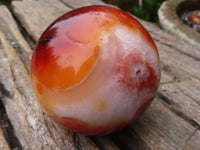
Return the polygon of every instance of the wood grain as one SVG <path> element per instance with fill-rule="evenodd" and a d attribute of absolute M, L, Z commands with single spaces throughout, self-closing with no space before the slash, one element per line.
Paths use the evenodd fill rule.
<path fill-rule="evenodd" d="M 159 95 L 159 96 L 163 98 L 166 103 L 169 104 L 166 106 L 179 116 L 188 121 L 192 124 L 196 125 L 197 127 L 200 126 L 200 101 L 198 95 L 199 95 L 200 87 L 200 82 L 197 80 L 186 80 L 188 81 L 177 82 L 166 84 L 160 86 Z M 187 86 L 190 85 L 192 86 Z"/>
<path fill-rule="evenodd" d="M 89 137 L 76 133 L 64 129 L 55 123 L 47 116 L 44 113 L 38 104 L 32 88 L 29 73 L 29 66 L 32 53 L 31 46 L 35 46 L 26 38 L 32 38 L 35 44 L 46 27 L 59 16 L 66 12 L 79 7 L 95 4 L 106 5 L 100 0 L 44 0 L 26 0 L 22 1 L 12 1 L 13 10 L 12 14 L 6 7 L 0 6 L 0 93 L 0 97 L 7 116 L 10 122 L 17 140 L 20 141 L 18 145 L 19 149 L 39 149 L 44 149 L 95 150 L 120 150 L 152 150 L 156 149 L 181 150 L 199 150 L 200 145 L 199 141 L 200 137 L 200 72 L 200 51 L 198 47 L 195 47 L 163 31 L 157 26 L 147 22 L 139 20 L 146 27 L 155 41 L 160 54 L 162 65 L 162 74 L 161 83 L 157 98 L 153 102 L 149 108 L 139 120 L 133 123 L 128 127 L 123 130 L 110 135 Z M 0 128 L 0 146 L 5 144 L 6 148 L 10 146 L 8 141 Z M 21 25 L 28 36 L 22 36 L 22 30 L 18 30 Z M 19 21 L 17 26 L 15 19 Z"/>
<path fill-rule="evenodd" d="M 18 26 L 14 20 L 10 11 L 4 6 L 0 6 L 0 26 L 1 28 L 4 32 L 6 36 L 6 38 L 9 42 L 14 48 L 16 51 L 16 53 L 21 59 L 25 65 L 27 70 L 29 70 L 31 57 L 32 57 L 32 52 L 29 45 L 26 41 L 21 34 L 19 29 Z"/>
<path fill-rule="evenodd" d="M 200 137 L 200 131 L 196 131 L 196 128 L 192 126 L 187 122 L 178 116 L 168 109 L 160 98 L 155 99 L 151 105 L 141 118 L 130 126 L 130 127 L 125 129 L 120 132 L 113 135 L 115 140 L 125 149 L 130 150 L 147 150 L 151 149 L 153 150 L 158 149 L 165 150 L 163 149 L 176 150 L 185 150 L 183 149 L 192 150 L 198 150 L 200 145 L 199 141 Z M 195 130 L 195 137 L 191 140 L 190 138 L 187 143 L 189 137 Z"/>
<path fill-rule="evenodd" d="M 57 0 L 36 0 L 38 1 L 31 0 L 27 0 L 25 1 L 13 1 L 12 4 L 13 9 L 14 13 L 21 22 L 23 22 L 23 24 L 22 25 L 33 38 L 36 42 L 46 27 L 54 20 L 61 15 L 71 10 L 72 9 L 68 7 L 62 3 Z"/>

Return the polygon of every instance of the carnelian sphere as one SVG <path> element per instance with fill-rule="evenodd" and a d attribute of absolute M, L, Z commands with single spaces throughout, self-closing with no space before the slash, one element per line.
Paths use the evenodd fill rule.
<path fill-rule="evenodd" d="M 90 135 L 103 134 L 107 134 L 120 129 L 124 127 L 139 117 L 147 108 L 155 97 L 159 85 L 160 77 L 160 63 L 158 51 L 152 39 L 148 33 L 138 21 L 128 14 L 120 10 L 114 8 L 103 6 L 87 6 L 67 13 L 60 17 L 47 28 L 41 36 L 32 57 L 31 70 L 31 75 L 33 86 L 39 101 L 43 107 L 45 111 L 54 121 L 63 126 L 74 131 Z"/>

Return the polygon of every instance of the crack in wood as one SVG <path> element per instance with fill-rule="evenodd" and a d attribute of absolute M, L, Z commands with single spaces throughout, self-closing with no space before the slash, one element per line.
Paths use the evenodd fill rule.
<path fill-rule="evenodd" d="M 195 121 L 191 118 L 186 115 L 182 112 L 179 111 L 173 108 L 175 107 L 172 107 L 176 105 L 176 103 L 175 103 L 167 97 L 160 92 L 158 92 L 159 101 L 160 99 L 161 101 L 166 107 L 167 108 L 177 116 L 181 118 L 187 122 L 188 123 L 195 128 L 198 128 L 196 129 L 200 130 L 200 124 Z"/>
<path fill-rule="evenodd" d="M 178 81 L 168 81 L 160 83 L 160 85 L 168 84 L 175 83 Z"/>
<path fill-rule="evenodd" d="M 16 149 L 17 147 L 17 150 L 22 150 L 22 146 L 19 141 L 16 135 L 15 134 L 13 127 L 7 115 L 3 104 L 0 98 L 0 128 L 2 128 L 3 134 L 5 138 L 11 149 Z"/>
<path fill-rule="evenodd" d="M 123 142 L 119 140 L 117 135 L 111 134 L 110 136 L 113 142 L 118 146 L 120 150 L 128 150 L 128 149 L 125 144 L 121 143 Z"/>
<path fill-rule="evenodd" d="M 187 150 L 187 147 L 188 143 L 198 130 L 200 130 L 200 125 L 199 127 L 195 129 L 187 139 L 185 142 L 184 146 L 184 150 Z"/>
<path fill-rule="evenodd" d="M 16 15 L 15 15 L 13 11 L 11 11 L 11 13 L 18 27 L 21 34 L 26 41 L 28 43 L 32 50 L 34 49 L 37 42 L 33 39 L 31 35 L 29 35 L 27 31 L 21 24 L 19 20 Z"/>
<path fill-rule="evenodd" d="M 68 7 L 72 9 L 74 9 L 74 7 L 70 5 L 69 4 L 64 2 L 63 0 L 59 0 L 59 1 Z"/>
<path fill-rule="evenodd" d="M 120 150 L 116 143 L 115 144 L 113 140 L 112 142 L 112 139 L 108 136 L 110 135 L 102 135 L 98 136 L 91 136 L 90 139 L 102 150 Z"/>
<path fill-rule="evenodd" d="M 81 150 L 80 139 L 78 137 L 77 133 L 73 133 L 72 137 L 73 139 L 74 144 L 77 150 Z"/>
<path fill-rule="evenodd" d="M 3 96 L 1 89 L 1 84 L 0 86 L 0 100 Z"/>
<path fill-rule="evenodd" d="M 134 130 L 130 125 L 129 127 L 125 128 L 122 130 L 118 132 L 114 133 L 110 135 L 109 135 L 112 140 L 119 148 L 121 150 L 150 150 L 150 148 L 144 143 L 140 137 Z"/>
<path fill-rule="evenodd" d="M 174 73 L 173 72 L 169 66 L 164 64 L 162 64 L 162 70 L 166 72 L 167 73 L 169 73 L 172 77 L 174 82 L 180 82 L 180 78 L 179 75 L 178 75 Z M 162 75 L 161 74 L 161 76 L 162 76 Z"/>
<path fill-rule="evenodd" d="M 1 83 L 1 80 L 0 83 L 0 88 L 1 94 L 6 96 L 10 98 L 13 98 L 14 97 L 14 93 L 11 92 L 5 88 L 4 84 Z"/>
<path fill-rule="evenodd" d="M 3 7 L 0 8 L 2 9 L 1 11 L 2 15 L 0 15 L 0 20 L 3 20 L 0 22 L 0 26 L 6 37 L 6 41 L 7 39 L 14 49 L 15 49 L 16 53 L 20 58 L 28 71 L 29 71 L 30 65 L 30 57 L 32 53 L 30 49 L 30 47 L 28 51 L 26 45 L 24 48 L 24 44 L 27 45 L 23 42 L 26 41 L 27 41 L 28 37 L 24 37 L 24 41 L 20 39 L 18 39 L 17 34 L 19 37 L 19 34 L 24 35 L 21 33 L 23 33 L 20 26 L 17 22 L 18 21 L 14 20 L 13 15 L 12 13 L 8 12 L 8 10 Z M 10 26 L 9 26 L 6 24 L 11 22 L 8 20 L 12 20 L 15 22 L 12 22 Z M 17 27 L 19 30 L 14 31 L 14 29 L 12 29 Z M 21 40 L 21 42 L 18 41 Z M 30 43 L 29 46 L 31 46 Z M 5 15 L 6 17 L 3 16 Z M 5 19 L 9 19 L 7 20 Z"/>

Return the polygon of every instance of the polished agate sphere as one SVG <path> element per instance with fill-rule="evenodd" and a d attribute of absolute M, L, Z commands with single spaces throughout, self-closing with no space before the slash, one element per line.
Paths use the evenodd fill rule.
<path fill-rule="evenodd" d="M 128 14 L 120 10 L 114 8 L 103 6 L 87 6 L 67 13 L 55 20 L 44 32 L 41 36 L 35 49 L 33 54 L 31 66 L 31 75 L 33 86 L 39 101 L 47 115 L 59 124 L 73 131 L 90 135 L 103 134 L 107 134 L 120 129 L 126 126 L 139 117 L 147 108 L 151 103 L 155 96 L 160 82 L 160 63 L 158 51 L 150 35 L 138 21 Z"/>

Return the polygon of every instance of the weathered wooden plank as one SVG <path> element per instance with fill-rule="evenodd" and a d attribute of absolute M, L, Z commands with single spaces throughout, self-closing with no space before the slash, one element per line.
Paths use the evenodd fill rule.
<path fill-rule="evenodd" d="M 168 107 L 178 115 L 188 120 L 188 119 L 194 122 L 200 126 L 200 100 L 199 98 L 200 84 L 199 80 L 186 80 L 188 81 L 177 82 L 166 84 L 160 86 L 159 95 L 164 98 L 165 102 L 168 103 Z"/>
<path fill-rule="evenodd" d="M 20 59 L 16 54 L 13 48 L 6 39 L 5 35 L 0 30 L 0 36 L 2 48 L 0 56 L 1 63 L 0 64 L 0 70 L 2 71 L 0 74 L 0 81 L 3 91 L 3 95 L 2 100 L 6 110 L 6 112 L 13 126 L 16 135 L 20 143 L 24 149 L 68 149 L 72 150 L 77 148 L 76 143 L 73 137 L 73 133 L 67 131 L 60 127 L 43 114 L 42 110 L 38 105 L 37 101 L 31 86 L 30 78 L 23 64 Z M 80 149 L 99 149 L 96 145 L 86 137 L 81 135 L 75 138 L 83 145 Z"/>
<path fill-rule="evenodd" d="M 13 9 L 15 14 L 20 21 L 23 22 L 23 26 L 32 37 L 36 42 L 46 27 L 54 20 L 62 14 L 72 9 L 68 7 L 62 3 L 56 0 L 38 0 L 36 1 L 32 0 L 26 1 L 13 1 L 12 4 Z"/>
<path fill-rule="evenodd" d="M 30 65 L 30 61 L 32 54 L 32 52 L 29 45 L 24 39 L 22 35 L 21 35 L 17 25 L 12 16 L 9 10 L 4 6 L 0 6 L 0 26 L 6 36 L 7 39 L 10 43 L 15 49 L 17 53 L 17 54 L 21 59 L 25 65 L 27 70 L 29 70 Z"/>
<path fill-rule="evenodd" d="M 59 0 L 61 1 L 66 4 L 66 5 L 71 7 L 75 9 L 75 8 L 79 8 L 84 6 L 95 5 L 108 5 L 106 4 L 100 0 Z"/>
<path fill-rule="evenodd" d="M 199 67 L 200 65 L 200 61 L 197 60 L 192 57 L 190 57 L 178 51 L 172 47 L 169 47 L 158 42 L 156 42 L 156 44 L 158 48 L 160 54 L 162 65 L 167 70 L 177 78 L 179 79 L 183 79 L 184 80 L 192 77 L 195 78 L 200 79 L 200 71 Z"/>
<path fill-rule="evenodd" d="M 195 128 L 181 118 L 180 118 L 173 113 L 162 104 L 162 100 L 155 99 L 154 101 L 148 109 L 141 118 L 130 126 L 130 127 L 112 135 L 114 140 L 124 149 L 129 150 L 147 150 L 151 149 L 153 150 L 158 149 L 163 150 L 167 149 L 168 150 L 199 150 L 200 145 L 199 141 L 200 137 L 200 131 L 195 129 Z"/>
<path fill-rule="evenodd" d="M 3 105 L 1 98 L 3 97 L 3 94 L 2 96 L 0 99 L 0 150 L 4 149 L 5 150 L 16 149 L 20 149 L 21 147 L 13 131 L 13 129 L 10 122 L 9 121 L 8 117 L 5 111 L 5 109 Z M 2 91 L 4 89 L 0 87 Z M 1 61 L 0 63 L 1 65 Z"/>
<path fill-rule="evenodd" d="M 200 81 L 195 79 L 190 79 L 192 80 L 189 80 L 177 83 L 178 87 L 179 86 L 181 93 L 182 93 L 187 96 L 189 97 L 199 105 L 200 105 Z"/>
<path fill-rule="evenodd" d="M 119 147 L 123 146 L 128 149 L 165 149 L 166 147 L 169 149 L 183 149 L 185 146 L 189 149 L 196 149 L 200 146 L 198 144 L 199 134 L 199 130 L 195 133 L 192 141 L 187 142 L 188 137 L 192 134 L 195 129 L 191 124 L 182 118 L 181 118 L 171 110 L 165 100 L 161 100 L 161 102 L 156 100 L 150 108 L 145 114 L 137 123 L 130 127 L 114 135 L 118 137 L 119 141 L 120 142 Z M 179 44 L 179 47 L 172 43 L 167 42 L 170 38 L 163 37 L 162 39 L 156 38 L 156 31 L 152 31 L 152 34 L 157 41 L 156 43 L 160 52 L 161 60 L 163 65 L 164 73 L 162 80 L 164 86 L 168 82 L 172 82 L 175 80 L 179 80 L 188 79 L 192 77 L 199 79 L 199 62 L 197 58 L 193 57 L 193 55 L 189 55 L 181 50 L 181 44 Z M 22 24 L 29 24 L 25 27 L 28 32 L 28 28 L 35 28 L 36 25 L 27 20 L 19 19 L 22 18 L 28 18 L 28 15 L 24 12 L 28 12 L 30 13 L 35 10 L 29 10 L 29 7 L 22 7 L 20 3 L 25 3 L 25 0 L 20 2 L 13 2 L 14 10 L 16 15 Z M 48 11 L 46 14 L 40 13 L 36 13 L 41 17 L 33 17 L 35 20 L 32 22 L 41 22 L 42 18 L 49 15 Z M 36 29 L 38 36 L 36 36 L 30 32 L 28 33 L 36 40 L 39 38 L 40 29 Z M 55 9 L 53 5 L 49 6 L 49 10 L 51 13 L 51 9 Z M 100 141 L 98 145 L 102 145 L 106 141 Z M 189 118 L 192 120 L 195 118 L 190 114 Z M 160 103 L 164 101 L 165 107 Z M 193 105 L 193 100 L 188 102 Z M 30 0 L 28 4 L 32 4 L 31 0 Z M 186 47 L 190 49 L 192 47 L 188 46 Z M 101 138 L 104 140 L 107 138 L 106 137 Z M 17 12 L 15 9 L 21 10 Z M 174 88 L 174 84 L 170 85 Z M 177 92 L 181 92 L 179 88 Z M 170 134 L 173 130 L 174 134 Z M 114 143 L 113 147 L 117 147 Z M 183 99 L 184 102 L 188 99 Z M 98 140 L 93 140 L 97 143 Z M 172 99 L 176 98 L 174 95 Z M 164 93 L 162 90 L 159 92 Z M 170 86 L 166 89 L 171 88 Z M 190 88 L 191 85 L 187 87 Z M 157 31 L 160 32 L 160 29 Z M 177 131 L 175 136 L 176 129 Z M 196 122 L 199 120 L 195 120 Z M 39 3 L 40 1 L 36 2 Z M 187 109 L 187 107 L 184 108 Z"/>
<path fill-rule="evenodd" d="M 153 38 L 160 43 L 169 47 L 171 47 L 177 51 L 181 51 L 180 52 L 192 57 L 200 61 L 200 48 L 190 44 L 174 36 L 173 36 L 165 31 L 160 29 L 158 26 L 151 23 L 149 23 L 145 21 L 140 20 L 140 21 L 150 33 Z"/>
<path fill-rule="evenodd" d="M 157 26 L 147 22 L 140 20 L 141 22 L 150 33 L 153 38 L 154 39 L 156 44 L 159 51 L 163 69 L 167 72 L 171 74 L 176 80 L 180 80 L 182 79 L 184 80 L 188 78 L 194 77 L 198 79 L 200 79 L 200 69 L 198 69 L 200 65 L 200 48 L 196 47 L 185 42 L 173 36 L 162 30 Z"/>
<path fill-rule="evenodd" d="M 0 150 L 10 150 L 10 148 L 3 134 L 3 132 L 1 128 L 0 129 Z"/>
<path fill-rule="evenodd" d="M 177 79 L 175 78 L 163 69 L 161 71 L 161 79 L 160 84 L 170 83 L 175 81 Z"/>

